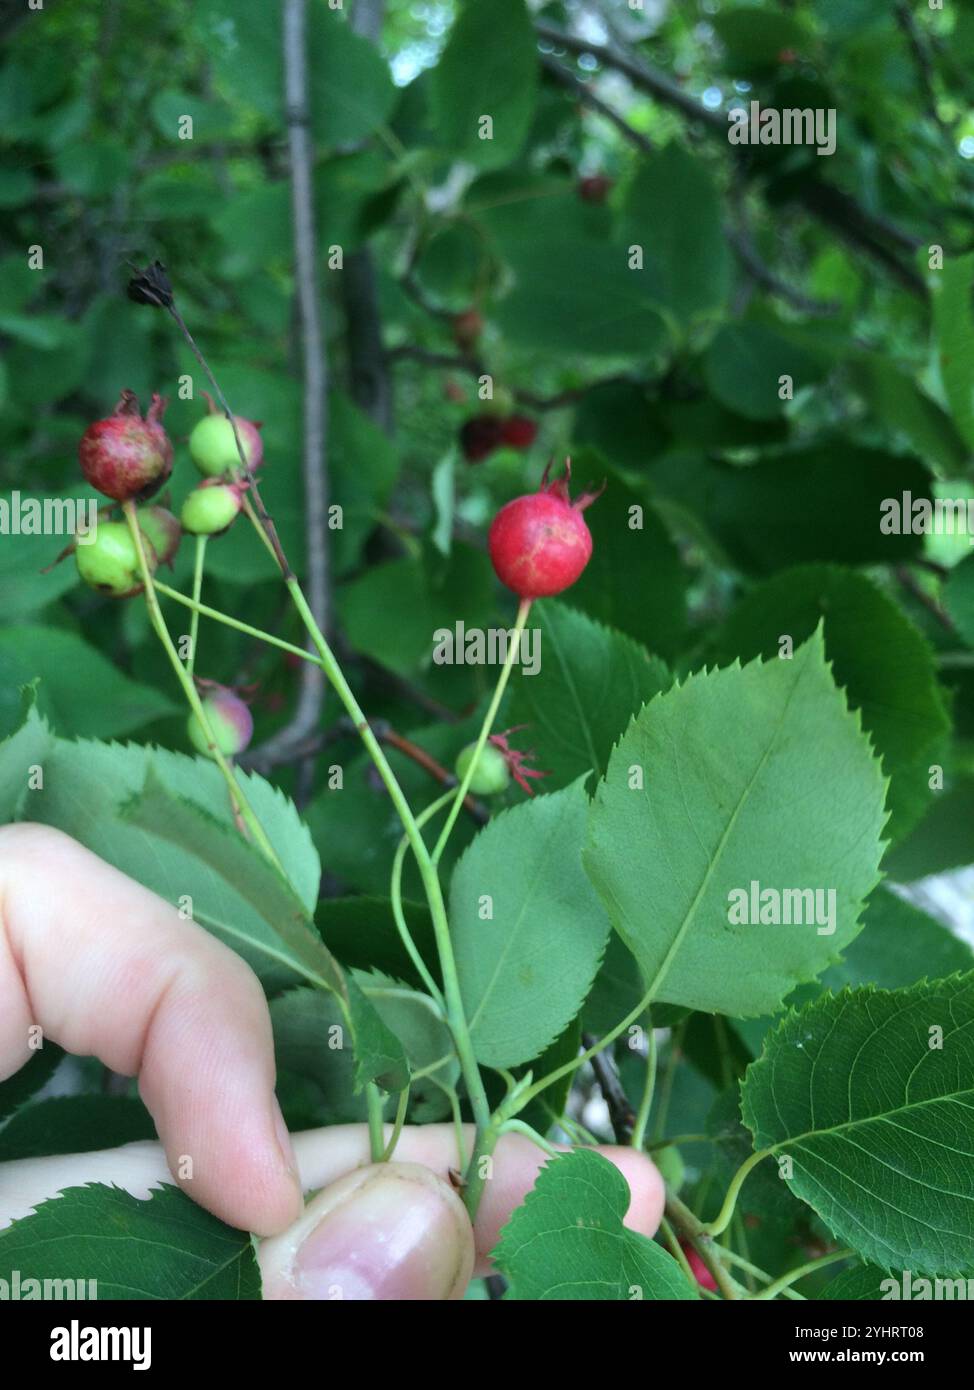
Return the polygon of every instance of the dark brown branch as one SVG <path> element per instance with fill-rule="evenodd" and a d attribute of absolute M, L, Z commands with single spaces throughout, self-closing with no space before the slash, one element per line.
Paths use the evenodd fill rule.
<path fill-rule="evenodd" d="M 814 178 L 797 183 L 790 197 L 809 212 L 879 263 L 908 290 L 922 298 L 927 297 L 923 280 L 912 268 L 900 261 L 884 243 L 885 238 L 905 250 L 913 250 L 920 242 L 885 218 L 869 212 L 848 195 Z M 670 77 L 617 47 L 598 44 L 539 20 L 535 25 L 536 34 L 545 44 L 578 54 L 590 54 L 607 67 L 623 73 L 639 89 L 653 96 L 663 104 L 681 113 L 727 143 L 728 125 L 725 116 L 718 111 L 711 111 L 677 85 Z M 736 147 L 728 145 L 728 149 L 736 154 Z"/>
<path fill-rule="evenodd" d="M 542 67 L 558 82 L 575 95 L 578 100 L 603 116 L 621 132 L 625 138 L 646 153 L 655 153 L 655 146 L 643 133 L 636 130 L 618 113 L 593 92 L 589 85 L 581 81 L 553 57 L 542 54 L 541 59 Z"/>
<path fill-rule="evenodd" d="M 286 0 L 283 7 L 285 100 L 288 137 L 296 280 L 300 315 L 303 368 L 303 480 L 306 549 L 305 594 L 316 623 L 326 634 L 330 621 L 328 536 L 327 407 L 328 372 L 320 306 L 312 179 L 313 151 L 310 135 L 306 42 L 306 0 Z M 318 665 L 303 663 L 298 703 L 291 720 L 261 751 L 278 758 L 280 753 L 302 743 L 319 723 L 324 697 L 324 674 Z M 302 780 L 307 784 L 311 765 L 305 764 Z"/>
<path fill-rule="evenodd" d="M 629 1146 L 636 1123 L 636 1114 L 627 1097 L 611 1056 L 607 1051 L 599 1051 L 592 1057 L 591 1063 L 607 1106 L 615 1139 L 618 1144 Z M 581 1040 L 586 1051 L 598 1044 L 593 1036 L 585 1034 Z"/>

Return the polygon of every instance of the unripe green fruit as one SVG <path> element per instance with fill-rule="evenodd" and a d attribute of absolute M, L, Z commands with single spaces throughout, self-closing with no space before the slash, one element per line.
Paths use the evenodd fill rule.
<path fill-rule="evenodd" d="M 216 535 L 228 529 L 239 513 L 242 505 L 242 496 L 239 489 L 230 484 L 217 483 L 204 484 L 189 493 L 183 503 L 180 519 L 183 529 L 193 535 Z"/>
<path fill-rule="evenodd" d="M 99 521 L 92 541 L 78 544 L 75 550 L 75 560 L 79 575 L 85 583 L 102 593 L 114 597 L 127 597 L 139 592 L 142 587 L 138 553 L 126 522 Z M 156 555 L 152 544 L 147 541 L 145 551 L 150 570 L 156 568 Z"/>
<path fill-rule="evenodd" d="M 249 744 L 253 731 L 253 720 L 247 705 L 231 690 L 222 686 L 216 686 L 202 698 L 203 708 L 213 734 L 213 739 L 218 750 L 225 756 L 231 757 L 243 751 Z M 212 758 L 214 753 L 203 727 L 194 713 L 189 716 L 187 730 L 190 741 L 199 752 Z"/>
<path fill-rule="evenodd" d="M 683 1184 L 685 1176 L 685 1164 L 679 1149 L 672 1145 L 668 1145 L 653 1153 L 652 1157 L 664 1180 L 668 1189 L 676 1195 Z"/>
<path fill-rule="evenodd" d="M 170 565 L 178 550 L 182 534 L 180 523 L 174 515 L 164 507 L 157 505 L 138 508 L 137 515 L 140 529 L 150 542 L 156 554 L 158 564 Z"/>
<path fill-rule="evenodd" d="M 231 423 L 224 415 L 212 413 L 203 417 L 192 430 L 189 439 L 190 456 L 201 473 L 211 477 L 223 475 L 240 467 L 240 458 Z M 242 417 L 234 416 L 241 445 L 249 467 L 253 470 L 259 466 L 263 452 L 261 438 L 255 425 Z"/>
<path fill-rule="evenodd" d="M 510 772 L 507 761 L 502 753 L 488 742 L 482 750 L 469 786 L 470 791 L 478 795 L 494 795 L 503 792 L 510 783 Z M 455 769 L 457 776 L 462 782 L 473 759 L 476 749 L 476 744 L 470 744 L 461 751 L 456 760 Z"/>

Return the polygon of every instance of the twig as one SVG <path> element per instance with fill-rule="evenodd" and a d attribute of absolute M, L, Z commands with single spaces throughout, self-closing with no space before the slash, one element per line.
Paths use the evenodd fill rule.
<path fill-rule="evenodd" d="M 638 131 L 593 91 L 588 84 L 584 83 L 555 59 L 543 53 L 540 60 L 542 67 L 558 82 L 572 92 L 578 100 L 600 114 L 618 129 L 626 139 L 646 153 L 651 154 L 655 152 L 655 146 L 642 132 Z"/>
<path fill-rule="evenodd" d="M 296 279 L 302 336 L 303 378 L 303 480 L 306 552 L 305 577 L 308 606 L 317 624 L 326 634 L 329 628 L 329 560 L 327 543 L 328 480 L 327 465 L 327 362 L 320 310 L 312 175 L 313 153 L 309 132 L 308 82 L 305 39 L 307 0 L 286 0 L 283 6 L 285 101 L 288 136 Z M 302 743 L 319 723 L 324 695 L 324 677 L 320 668 L 309 663 L 302 667 L 298 702 L 292 718 L 261 751 L 276 753 Z M 302 780 L 307 783 L 311 768 L 305 762 Z"/>
<path fill-rule="evenodd" d="M 956 627 L 950 616 L 933 597 L 924 590 L 922 586 L 906 565 L 897 565 L 894 569 L 895 576 L 900 585 L 907 591 L 948 631 L 952 634 L 956 634 Z"/>
<path fill-rule="evenodd" d="M 613 1061 L 605 1051 L 595 1052 L 591 1059 L 591 1063 L 607 1106 L 615 1140 L 620 1145 L 629 1146 L 636 1123 L 636 1113 L 626 1094 Z M 596 1046 L 597 1040 L 591 1035 L 585 1034 L 581 1039 L 586 1050 Z"/>
<path fill-rule="evenodd" d="M 922 298 L 927 295 L 923 279 L 909 266 L 900 261 L 883 243 L 883 237 L 907 251 L 913 251 L 921 241 L 880 215 L 868 211 L 848 195 L 817 179 L 807 179 L 796 185 L 791 197 L 819 220 L 828 224 L 844 238 L 882 264 L 886 270 L 912 292 Z M 579 54 L 590 54 L 603 64 L 626 75 L 635 87 L 650 94 L 663 104 L 678 111 L 723 141 L 732 153 L 738 150 L 727 142 L 728 125 L 724 113 L 709 110 L 666 75 L 638 58 L 616 47 L 596 43 L 539 20 L 535 25 L 536 34 L 544 43 Z M 745 173 L 752 177 L 751 166 L 744 164 Z"/>

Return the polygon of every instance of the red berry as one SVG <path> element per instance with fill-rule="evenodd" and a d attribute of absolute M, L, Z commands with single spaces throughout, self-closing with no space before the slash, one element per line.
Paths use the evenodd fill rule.
<path fill-rule="evenodd" d="M 538 432 L 537 423 L 526 416 L 513 415 L 503 422 L 503 443 L 518 449 L 528 449 L 533 444 Z"/>
<path fill-rule="evenodd" d="M 135 392 L 124 390 L 112 415 L 89 426 L 80 441 L 79 456 L 82 472 L 89 483 L 103 494 L 118 501 L 141 500 L 153 495 L 171 474 L 173 463 L 173 448 L 160 421 L 168 401 L 154 393 L 147 414 L 143 419 Z"/>
<path fill-rule="evenodd" d="M 613 185 L 612 179 L 605 175 L 590 175 L 580 179 L 577 186 L 578 194 L 582 201 L 595 204 L 600 204 L 604 202 Z"/>
<path fill-rule="evenodd" d="M 504 442 L 504 427 L 502 421 L 494 416 L 485 414 L 473 417 L 464 423 L 460 431 L 460 442 L 463 453 L 468 462 L 474 463 L 479 462 L 486 458 Z"/>
<path fill-rule="evenodd" d="M 717 1285 L 713 1275 L 697 1252 L 688 1243 L 681 1240 L 680 1244 L 692 1272 L 699 1286 L 710 1291 L 717 1291 Z"/>
<path fill-rule="evenodd" d="M 798 55 L 793 49 L 785 48 L 778 52 L 777 59 L 780 64 L 789 65 L 796 62 Z"/>
<path fill-rule="evenodd" d="M 462 351 L 470 351 L 479 339 L 483 330 L 484 324 L 482 316 L 476 309 L 471 308 L 455 316 L 452 321 L 452 332 L 455 343 Z"/>
<path fill-rule="evenodd" d="M 569 492 L 570 460 L 566 460 L 565 476 L 548 483 L 549 464 L 538 492 L 519 497 L 506 504 L 493 519 L 488 538 L 488 548 L 495 571 L 501 581 L 522 598 L 530 599 L 558 594 L 575 582 L 583 571 L 592 553 L 592 537 L 581 513 L 600 493 L 584 493 L 572 503 Z"/>

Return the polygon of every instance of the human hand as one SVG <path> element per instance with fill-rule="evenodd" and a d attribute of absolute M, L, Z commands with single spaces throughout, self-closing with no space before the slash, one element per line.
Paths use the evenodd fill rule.
<path fill-rule="evenodd" d="M 529 1191 L 546 1156 L 524 1137 L 506 1134 L 495 1151 L 494 1168 L 473 1228 L 446 1174 L 461 1165 L 452 1125 L 404 1128 L 392 1164 L 371 1167 L 368 1131 L 361 1125 L 336 1126 L 289 1137 L 275 1097 L 272 1033 L 264 995 L 253 973 L 239 957 L 157 896 L 49 827 L 22 824 L 0 828 L 0 1080 L 12 1074 L 30 1058 L 29 1029 L 39 1024 L 45 1036 L 78 1055 L 94 1055 L 113 1070 L 137 1077 L 162 1142 L 0 1164 L 0 1229 L 66 1188 L 89 1183 L 114 1184 L 144 1198 L 153 1184 L 176 1181 L 192 1198 L 230 1224 L 270 1238 L 259 1248 L 265 1298 L 442 1299 L 461 1297 L 472 1274 L 489 1272 L 489 1253 L 509 1215 Z M 633 1194 L 626 1225 L 652 1236 L 663 1214 L 663 1180 L 644 1154 L 607 1145 L 600 1151 L 623 1171 Z M 191 1156 L 193 1178 L 178 1176 Z M 305 1209 L 302 1192 L 317 1192 Z"/>

